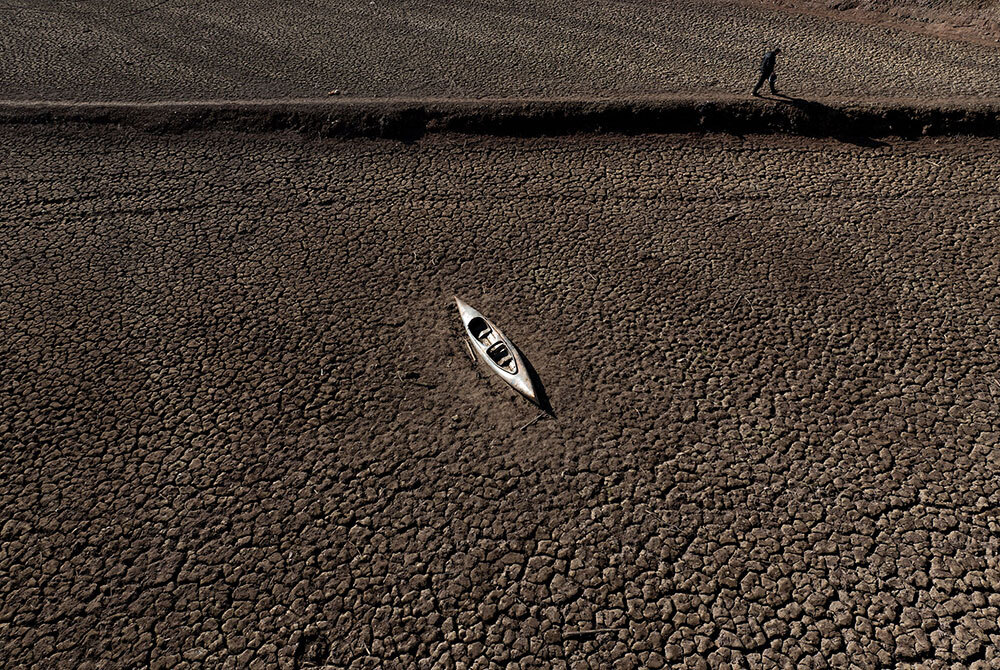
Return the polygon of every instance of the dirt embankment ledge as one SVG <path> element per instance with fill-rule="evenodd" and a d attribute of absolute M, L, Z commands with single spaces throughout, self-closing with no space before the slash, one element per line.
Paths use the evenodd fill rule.
<path fill-rule="evenodd" d="M 414 139 L 429 133 L 452 132 L 502 136 L 547 136 L 586 133 L 683 133 L 708 131 L 740 134 L 775 133 L 822 137 L 903 137 L 957 135 L 1000 137 L 1000 102 L 915 102 L 883 101 L 851 102 L 783 97 L 760 99 L 715 96 L 711 98 L 653 97 L 630 99 L 321 99 L 256 101 L 128 102 L 0 102 L 0 124 L 67 124 L 116 125 L 168 133 L 204 130 L 240 130 L 250 132 L 293 131 L 315 136 L 336 137 L 379 137 Z"/>

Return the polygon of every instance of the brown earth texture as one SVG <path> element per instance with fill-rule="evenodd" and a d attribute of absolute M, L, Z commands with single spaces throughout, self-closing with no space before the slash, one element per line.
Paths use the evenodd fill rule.
<path fill-rule="evenodd" d="M 769 8 L 780 8 L 796 13 L 817 15 L 838 20 L 853 21 L 860 24 L 877 24 L 947 39 L 971 42 L 994 46 L 1000 45 L 1000 1 L 996 0 L 746 0 L 748 5 Z"/>
<path fill-rule="evenodd" d="M 828 11 L 796 0 L 790 12 L 757 2 L 738 3 L 725 0 L 673 0 L 668 3 L 639 0 L 490 0 L 241 0 L 6 0 L 0 3 L 0 57 L 3 63 L 0 100 L 143 100 L 250 99 L 324 96 L 332 91 L 347 97 L 489 97 L 630 96 L 666 93 L 748 94 L 762 54 L 778 42 L 785 49 L 778 67 L 779 85 L 791 94 L 809 98 L 1000 99 L 997 42 L 941 40 L 923 24 L 896 19 L 886 12 Z"/>
<path fill-rule="evenodd" d="M 996 136 L 998 8 L 992 0 L 714 0 L 569 2 L 377 0 L 0 0 L 0 498 L 0 667 L 6 669 L 381 668 L 1000 668 L 1000 140 L 968 137 L 900 139 L 955 131 Z M 466 299 L 508 333 L 536 369 L 552 410 L 542 413 L 468 358 L 452 295 Z M 748 98 L 762 51 L 780 42 L 779 85 L 789 96 L 764 102 Z M 151 105 L 58 105 L 52 101 L 161 101 Z M 393 139 L 319 139 L 353 131 L 339 123 Z M 753 134 L 753 130 L 839 136 L 841 140 Z"/>
<path fill-rule="evenodd" d="M 784 137 L 582 135 L 554 140 L 437 135 L 408 143 L 214 132 L 159 136 L 126 129 L 6 126 L 0 188 L 0 386 L 0 658 L 5 668 L 517 668 L 1000 667 L 1000 356 L 995 335 L 1000 324 L 1000 142 L 953 139 L 856 144 Z M 498 323 L 531 360 L 551 401 L 552 414 L 542 414 L 468 359 L 452 296 L 457 294 Z"/>

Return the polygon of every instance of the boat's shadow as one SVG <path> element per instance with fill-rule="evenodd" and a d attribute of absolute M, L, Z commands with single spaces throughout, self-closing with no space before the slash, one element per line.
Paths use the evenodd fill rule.
<path fill-rule="evenodd" d="M 554 418 L 556 415 L 551 405 L 550 399 L 540 378 L 537 372 L 525 354 L 517 345 L 512 343 L 514 347 L 517 351 L 525 368 L 525 370 L 535 390 L 537 405 L 542 411 Z"/>

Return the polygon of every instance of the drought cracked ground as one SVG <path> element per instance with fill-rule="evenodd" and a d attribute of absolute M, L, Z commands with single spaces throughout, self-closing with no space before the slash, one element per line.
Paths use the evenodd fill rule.
<path fill-rule="evenodd" d="M 615 136 L 528 140 L 439 136 L 408 144 L 229 134 L 145 135 L 129 131 L 9 126 L 3 129 L 0 397 L 0 654 L 8 668 L 381 667 L 916 667 L 996 668 L 1000 663 L 1000 502 L 998 298 L 1000 142 L 895 142 L 879 148 L 785 138 Z M 537 411 L 468 360 L 451 294 L 458 293 L 503 327 L 534 363 L 556 415 L 533 423 Z"/>
<path fill-rule="evenodd" d="M 335 88 L 353 96 L 517 97 L 522 96 L 632 96 L 664 93 L 749 94 L 763 50 L 779 41 L 784 48 L 778 84 L 795 94 L 808 97 L 949 99 L 959 96 L 1000 98 L 997 48 L 937 39 L 903 30 L 772 10 L 717 0 L 679 0 L 663 3 L 628 0 L 490 0 L 283 0 L 166 0 L 10 0 L 0 5 L 0 52 L 5 66 L 0 99 L 145 100 L 228 98 L 317 97 Z"/>

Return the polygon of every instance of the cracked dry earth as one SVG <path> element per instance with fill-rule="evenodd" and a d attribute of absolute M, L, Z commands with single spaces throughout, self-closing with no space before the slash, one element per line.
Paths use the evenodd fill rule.
<path fill-rule="evenodd" d="M 432 0 L 239 0 L 10 0 L 0 5 L 0 49 L 4 66 L 0 98 L 22 100 L 134 100 L 247 99 L 325 96 L 332 89 L 357 97 L 528 97 L 594 96 L 629 97 L 665 93 L 750 94 L 763 52 L 778 42 L 784 49 L 778 68 L 779 87 L 798 97 L 918 99 L 1000 98 L 997 48 L 934 38 L 895 28 L 842 20 L 840 12 L 818 17 L 717 0 Z M 795 1 L 797 7 L 816 5 Z"/>
<path fill-rule="evenodd" d="M 523 140 L 439 136 L 411 144 L 220 134 L 154 136 L 125 131 L 10 127 L 3 130 L 0 427 L 0 652 L 6 668 L 331 668 L 999 667 L 1000 648 L 998 296 L 1000 142 L 894 142 L 879 148 L 785 138 L 617 137 Z M 458 293 L 505 329 L 538 369 L 556 414 L 546 419 L 467 359 L 451 294 Z"/>

